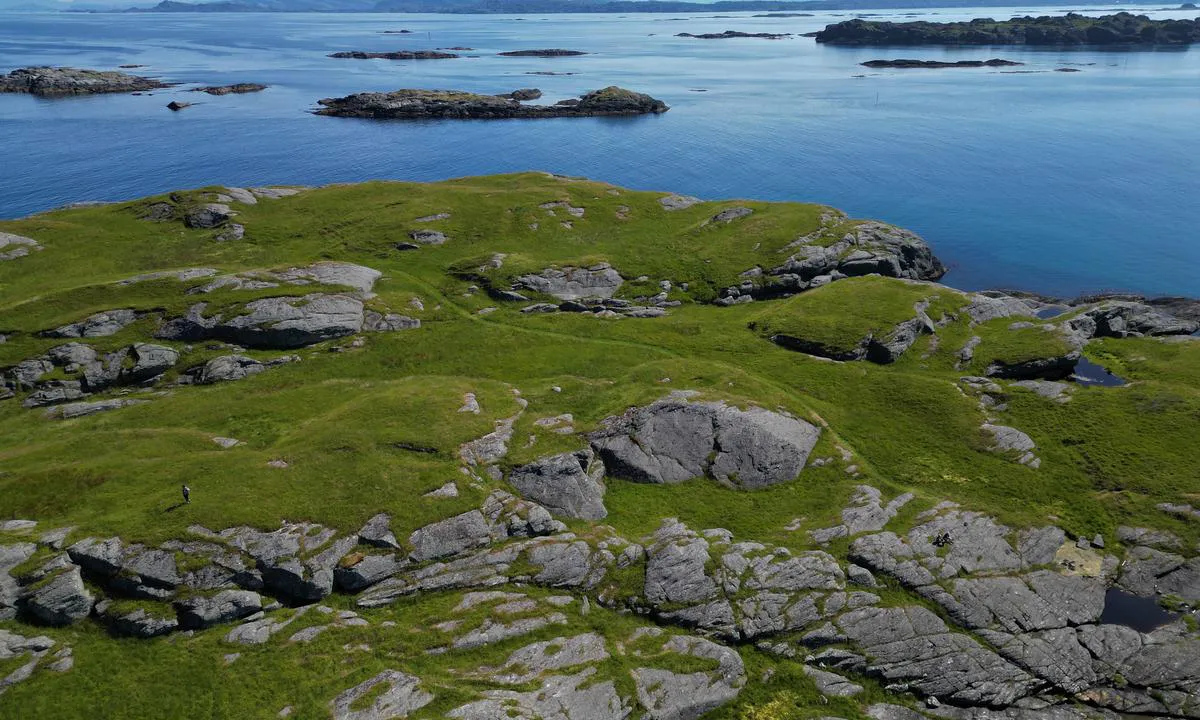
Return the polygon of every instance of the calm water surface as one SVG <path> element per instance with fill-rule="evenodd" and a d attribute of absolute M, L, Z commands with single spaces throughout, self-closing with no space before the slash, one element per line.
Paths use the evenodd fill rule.
<path fill-rule="evenodd" d="M 149 96 L 113 96 L 48 100 L 0 95 L 0 217 L 10 218 L 76 201 L 121 199 L 205 184 L 327 183 L 382 178 L 417 180 L 532 169 L 589 177 L 641 189 L 670 190 L 706 197 L 817 201 L 921 232 L 952 269 L 946 281 L 962 288 L 1016 287 L 1064 295 L 1104 288 L 1200 296 L 1200 49 L 1163 51 L 1042 50 L 1030 48 L 833 48 L 808 39 L 706 41 L 673 37 L 676 32 L 763 31 L 803 33 L 852 16 L 843 13 L 784 19 L 751 18 L 749 12 L 732 18 L 592 15 L 540 17 L 292 14 L 138 15 L 0 14 L 0 71 L 38 63 L 103 68 L 132 63 L 149 65 L 140 71 L 186 85 Z M 658 117 L 478 122 L 376 122 L 309 115 L 317 98 L 419 86 L 496 93 L 539 86 L 551 102 L 612 84 L 650 93 L 673 107 Z M 963 59 L 1003 58 L 1027 63 L 1019 75 L 980 69 L 870 71 L 857 65 L 864 60 L 901 57 Z M 417 49 L 451 46 L 477 48 L 460 60 L 399 62 L 327 59 L 331 51 Z M 243 81 L 268 83 L 266 93 L 218 98 L 186 93 L 187 83 L 224 84 Z M 561 46 L 593 53 L 579 58 L 502 58 L 498 51 Z M 1026 8 L 919 12 L 926 19 L 1006 18 Z M 172 98 L 198 102 L 178 114 L 164 108 Z M 1151 12 L 1157 17 L 1194 17 L 1194 12 Z M 534 71 L 575 72 L 568 76 L 533 76 Z M 380 35 L 388 29 L 411 29 L 412 35 Z"/>

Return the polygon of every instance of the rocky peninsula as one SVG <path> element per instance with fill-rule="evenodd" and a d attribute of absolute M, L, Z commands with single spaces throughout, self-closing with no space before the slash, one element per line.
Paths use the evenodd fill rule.
<path fill-rule="evenodd" d="M 1153 20 L 1146 16 L 1120 12 L 1112 15 L 1093 17 L 1072 13 L 1062 16 L 1019 17 L 1004 21 L 982 18 L 964 22 L 939 23 L 922 21 L 900 23 L 856 19 L 829 25 L 823 30 L 812 34 L 819 43 L 842 45 L 966 45 L 1105 46 L 1179 46 L 1200 42 L 1200 19 L 1191 20 L 1183 19 Z"/>
<path fill-rule="evenodd" d="M 524 89 L 501 95 L 485 95 L 461 91 L 405 89 L 387 93 L 361 93 L 339 98 L 320 99 L 321 109 L 314 111 L 319 115 L 381 119 L 477 119 L 540 118 L 659 114 L 669 109 L 664 102 L 643 94 L 611 86 L 584 94 L 578 99 L 564 100 L 552 105 L 530 105 L 522 103 L 520 99 L 534 99 L 542 94 L 536 88 Z"/>
<path fill-rule="evenodd" d="M 346 51 L 331 53 L 327 57 L 342 59 L 373 59 L 406 60 L 452 59 L 461 57 L 457 54 L 431 50 L 402 50 L 404 51 L 384 52 Z"/>
<path fill-rule="evenodd" d="M 156 79 L 114 71 L 102 71 L 64 67 L 43 67 L 20 68 L 0 77 L 0 93 L 21 93 L 49 97 L 133 92 L 166 88 L 172 86 Z"/>
<path fill-rule="evenodd" d="M 1000 59 L 992 59 L 983 61 L 977 60 L 967 60 L 947 62 L 943 61 L 904 59 L 896 59 L 894 60 L 874 60 L 860 63 L 863 67 L 876 68 L 913 68 L 917 69 L 960 68 L 998 67 L 1021 66 L 1025 63 Z"/>

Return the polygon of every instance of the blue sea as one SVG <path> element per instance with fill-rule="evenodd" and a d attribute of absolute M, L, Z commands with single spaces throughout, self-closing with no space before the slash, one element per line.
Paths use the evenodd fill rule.
<path fill-rule="evenodd" d="M 0 95 L 0 217 L 12 218 L 77 201 L 115 200 L 201 185 L 320 184 L 381 178 L 419 180 L 534 169 L 588 177 L 640 189 L 674 191 L 703 197 L 815 201 L 920 232 L 952 269 L 945 282 L 964 289 L 1017 288 L 1062 295 L 1107 289 L 1200 296 L 1200 49 L 1116 51 L 1020 48 L 840 48 L 819 45 L 809 38 L 696 40 L 674 34 L 726 31 L 806 33 L 855 14 L 822 12 L 812 17 L 762 18 L 751 14 L 498 16 L 271 14 L 0 14 L 0 71 L 39 63 L 101 69 L 143 63 L 139 72 L 183 84 L 154 94 L 55 99 Z M 549 103 L 610 84 L 646 92 L 669 103 L 670 113 L 651 117 L 522 121 L 381 122 L 313 116 L 319 98 L 416 86 L 496 93 L 538 86 Z M 1013 74 L 991 69 L 867 70 L 859 62 L 903 57 L 947 60 L 1001 58 L 1026 63 Z M 430 61 L 336 60 L 324 56 L 338 50 L 428 49 L 452 46 L 474 47 L 462 59 Z M 1066 12 L 1016 7 L 871 13 L 881 19 L 947 20 Z M 262 94 L 217 97 L 185 92 L 190 86 L 242 82 L 269 83 Z M 587 50 L 587 56 L 551 59 L 498 57 L 499 51 L 548 47 Z M 164 107 L 173 98 L 197 104 L 175 114 Z M 1154 17 L 1194 17 L 1197 11 L 1151 11 Z"/>

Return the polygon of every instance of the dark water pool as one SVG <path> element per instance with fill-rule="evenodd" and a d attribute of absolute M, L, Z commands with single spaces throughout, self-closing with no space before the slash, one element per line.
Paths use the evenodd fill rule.
<path fill-rule="evenodd" d="M 1114 387 L 1126 385 L 1125 380 L 1085 357 L 1081 357 L 1074 368 L 1071 380 L 1083 386 L 1097 386 Z"/>
<path fill-rule="evenodd" d="M 1107 590 L 1105 604 L 1099 623 L 1127 626 L 1140 632 L 1149 632 L 1178 618 L 1178 613 L 1169 612 L 1163 608 L 1152 598 L 1138 596 L 1115 587 Z"/>
<path fill-rule="evenodd" d="M 1050 306 L 1043 307 L 1036 311 L 1036 317 L 1040 319 L 1049 319 L 1060 316 L 1071 308 L 1064 306 L 1052 305 Z"/>

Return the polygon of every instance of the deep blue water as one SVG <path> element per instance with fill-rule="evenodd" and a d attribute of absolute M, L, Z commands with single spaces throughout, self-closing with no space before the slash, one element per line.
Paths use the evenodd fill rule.
<path fill-rule="evenodd" d="M 945 281 L 962 288 L 1014 287 L 1059 294 L 1118 288 L 1155 294 L 1200 294 L 1200 49 L 1167 51 L 1038 50 L 1029 47 L 854 49 L 820 46 L 810 39 L 706 41 L 672 37 L 677 32 L 745 31 L 807 32 L 852 15 L 824 13 L 812 18 L 671 19 L 658 15 L 541 17 L 277 14 L 134 15 L 0 14 L 0 71 L 37 63 L 109 68 L 128 63 L 147 64 L 141 72 L 184 83 L 266 82 L 273 87 L 260 94 L 217 98 L 185 92 L 187 85 L 153 94 L 44 100 L 0 95 L 0 217 L 15 217 L 75 201 L 123 199 L 204 184 L 326 183 L 381 178 L 419 180 L 532 169 L 584 176 L 641 189 L 671 190 L 713 199 L 735 197 L 823 202 L 860 216 L 884 219 L 920 232 L 952 269 Z M 651 93 L 673 107 L 662 117 L 411 123 L 317 117 L 308 113 L 317 99 L 359 91 L 422 87 L 502 93 L 520 87 L 540 87 L 550 102 L 611 84 Z M 1005 74 L 989 69 L 865 70 L 859 61 L 896 57 L 1018 60 L 1035 73 Z M 478 50 L 459 60 L 401 62 L 327 59 L 332 50 L 429 48 L 465 45 Z M 502 58 L 497 51 L 560 46 L 594 53 L 577 59 Z M 1009 17 L 1026 9 L 922 12 L 925 18 Z M 176 97 L 199 103 L 177 114 L 164 107 Z M 579 74 L 553 77 L 525 75 L 538 69 Z M 381 35 L 378 31 L 403 28 L 414 35 Z M 1070 63 L 1082 73 L 1049 72 Z M 1187 12 L 1156 12 L 1157 17 L 1185 17 Z"/>

